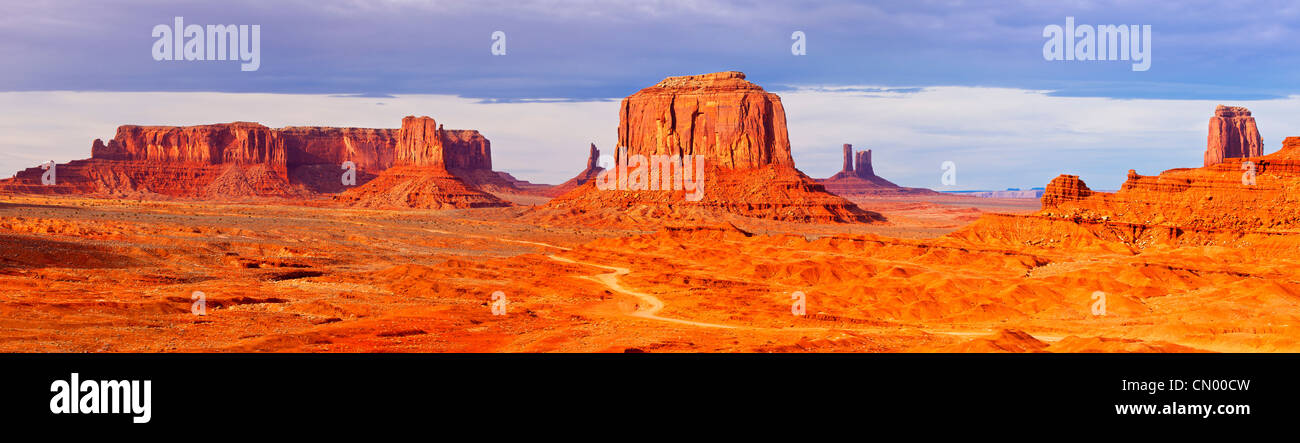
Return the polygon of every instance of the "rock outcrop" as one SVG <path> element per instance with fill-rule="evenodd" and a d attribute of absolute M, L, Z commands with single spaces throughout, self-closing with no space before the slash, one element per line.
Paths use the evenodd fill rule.
<path fill-rule="evenodd" d="M 840 174 L 855 174 L 855 167 L 854 162 L 855 162 L 853 149 L 851 144 L 843 144 L 842 171 L 841 169 Z"/>
<path fill-rule="evenodd" d="M 1141 175 L 1131 169 L 1120 190 L 1113 192 L 1095 192 L 1075 175 L 1062 175 L 1052 180 L 1044 192 L 1041 211 L 1032 215 L 1009 215 L 987 216 L 957 235 L 983 239 L 1002 238 L 1014 244 L 1056 247 L 1089 244 L 1112 248 L 1120 244 L 1122 252 L 1133 252 L 1156 246 L 1207 246 L 1294 247 L 1297 243 L 1293 237 L 1300 229 L 1300 137 L 1287 137 L 1281 150 L 1271 154 L 1244 158 L 1226 157 L 1221 162 L 1199 168 L 1169 169 L 1157 175 Z M 1224 107 L 1215 113 L 1222 115 Z"/>
<path fill-rule="evenodd" d="M 476 130 L 446 130 L 433 119 L 427 116 L 420 117 L 408 116 L 403 119 L 397 138 L 395 163 L 399 165 L 440 167 L 451 170 L 491 170 L 492 166 L 491 160 L 490 143 Z"/>
<path fill-rule="evenodd" d="M 875 175 L 871 160 L 871 149 L 855 152 L 851 144 L 843 144 L 843 166 L 841 171 L 830 177 L 816 180 L 830 192 L 836 195 L 847 197 L 913 195 L 938 194 L 927 189 L 901 187 L 888 180 Z"/>
<path fill-rule="evenodd" d="M 56 185 L 41 185 L 42 168 L 22 170 L 11 179 L 0 181 L 0 191 L 51 194 L 96 194 L 143 197 L 160 196 L 219 199 L 253 197 L 315 198 L 321 194 L 336 194 L 352 188 L 342 183 L 343 163 L 352 162 L 356 167 L 356 185 L 364 185 L 395 165 L 437 169 L 430 175 L 439 181 L 458 180 L 462 183 L 446 185 L 451 202 L 471 201 L 478 183 L 513 191 L 511 182 L 492 170 L 490 142 L 476 130 L 446 130 L 429 117 L 406 117 L 401 129 L 313 127 L 269 128 L 258 123 L 242 122 L 179 127 L 123 125 L 109 142 L 93 141 L 92 158 L 56 165 Z M 398 176 L 410 179 L 415 172 L 407 169 Z M 419 191 L 423 195 L 437 194 L 426 186 Z M 419 197 L 408 201 L 427 202 L 429 198 Z M 456 206 L 452 203 L 425 207 Z M 488 196 L 486 205 L 496 203 Z M 471 206 L 485 205 L 473 200 Z"/>
<path fill-rule="evenodd" d="M 510 206 L 510 204 L 474 185 L 476 181 L 501 182 L 511 186 L 491 170 L 490 145 L 477 131 L 447 131 L 432 118 L 408 116 L 403 119 L 397 138 L 394 167 L 385 170 L 368 183 L 346 191 L 336 197 L 336 201 L 353 206 L 373 208 L 404 208 L 437 209 Z"/>
<path fill-rule="evenodd" d="M 871 149 L 857 152 L 855 157 L 856 169 L 854 169 L 854 174 L 860 178 L 868 179 L 875 176 L 871 160 Z M 851 145 L 845 143 L 845 146 L 851 149 Z"/>
<path fill-rule="evenodd" d="M 286 168 L 286 152 L 275 131 L 260 124 L 247 122 L 182 127 L 144 126 L 127 125 L 119 127 L 116 136 L 106 145 L 95 143 L 92 147 L 92 158 L 160 163 L 207 165 L 229 164 L 250 165 L 259 164 L 282 170 Z"/>
<path fill-rule="evenodd" d="M 628 154 L 704 155 L 716 167 L 737 170 L 754 169 L 769 166 L 793 167 L 784 111 L 779 97 L 746 80 L 742 72 L 729 71 L 701 75 L 670 77 L 623 100 L 620 107 L 620 123 L 618 131 L 618 146 L 628 148 Z"/>
<path fill-rule="evenodd" d="M 1088 187 L 1078 176 L 1062 174 L 1054 179 L 1047 185 L 1041 198 L 1041 201 L 1044 207 L 1056 207 L 1062 204 L 1073 202 L 1077 202 L 1091 196 L 1094 193 Z M 1130 169 L 1130 174 L 1136 173 Z"/>
<path fill-rule="evenodd" d="M 851 202 L 826 192 L 823 187 L 793 167 L 781 98 L 746 80 L 741 72 L 722 72 L 710 74 L 667 78 L 624 99 L 621 104 L 618 144 L 613 156 L 616 166 L 548 203 L 537 216 L 584 217 L 601 221 L 619 219 L 634 223 L 713 217 L 722 214 L 778 220 L 812 222 L 865 222 L 882 219 L 879 214 L 863 211 Z M 700 178 L 704 188 L 666 186 L 673 174 L 669 170 Z M 699 168 L 682 159 L 703 158 Z M 651 164 L 637 163 L 644 158 Z"/>
<path fill-rule="evenodd" d="M 1220 105 L 1215 108 L 1215 115 L 1210 118 L 1209 125 L 1206 151 L 1204 157 L 1204 166 L 1211 166 L 1222 162 L 1228 158 L 1234 158 L 1255 157 L 1263 155 L 1263 143 L 1254 118 L 1249 110 L 1243 107 L 1231 107 Z"/>
<path fill-rule="evenodd" d="M 569 180 L 554 187 L 547 192 L 551 195 L 556 196 L 561 195 L 596 179 L 600 172 L 605 169 L 599 166 L 600 151 L 593 142 L 589 148 L 589 154 L 585 169 Z"/>
<path fill-rule="evenodd" d="M 449 209 L 511 206 L 508 202 L 472 186 L 457 176 L 438 166 L 420 166 L 398 165 L 382 172 L 374 179 L 363 185 L 348 190 L 336 196 L 335 200 L 348 206 L 383 209 L 404 208 L 429 209 Z"/>

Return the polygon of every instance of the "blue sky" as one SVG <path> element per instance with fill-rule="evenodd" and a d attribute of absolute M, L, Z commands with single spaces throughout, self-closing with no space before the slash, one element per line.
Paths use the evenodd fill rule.
<path fill-rule="evenodd" d="M 12 107 L 0 113 L 0 126 L 36 136 L 39 127 L 85 143 L 49 145 L 39 140 L 0 138 L 0 168 L 15 169 L 46 153 L 73 158 L 86 157 L 90 139 L 110 137 L 115 124 L 194 124 L 253 119 L 280 94 L 330 97 L 355 106 L 355 114 L 300 111 L 262 116 L 271 126 L 386 121 L 396 114 L 430 114 L 453 127 L 475 127 L 493 139 L 496 152 L 537 153 L 553 148 L 555 163 L 502 159 L 497 165 L 519 164 L 523 178 L 560 182 L 582 165 L 586 141 L 612 141 L 614 129 L 605 119 L 566 126 L 583 133 L 554 134 L 539 125 L 557 125 L 561 116 L 533 117 L 558 108 L 503 107 L 535 101 L 587 104 L 574 118 L 616 105 L 612 102 L 668 76 L 731 70 L 745 71 L 751 80 L 785 97 L 797 165 L 812 176 L 826 176 L 838 169 L 838 143 L 875 148 L 881 174 L 903 185 L 937 187 L 937 164 L 951 156 L 964 166 L 964 189 L 1042 186 L 1059 172 L 1080 173 L 1095 188 L 1117 188 L 1130 167 L 1149 175 L 1163 168 L 1195 166 L 1204 147 L 1205 123 L 1217 102 L 1277 109 L 1271 116 L 1255 110 L 1270 153 L 1291 130 L 1291 95 L 1300 87 L 1295 42 L 1300 40 L 1300 4 L 1295 2 L 1109 1 L 881 1 L 877 2 L 669 1 L 172 1 L 11 2 L 0 17 L 0 95 Z M 152 28 L 180 16 L 189 24 L 255 24 L 261 27 L 261 67 L 256 72 L 241 72 L 236 62 L 159 62 L 151 58 Z M 1042 55 L 1044 25 L 1064 25 L 1068 15 L 1079 24 L 1152 25 L 1151 70 L 1135 73 L 1128 62 L 1045 61 Z M 63 116 L 76 101 L 47 91 L 110 92 L 84 127 L 72 128 Z M 457 118 L 477 103 L 499 111 L 500 118 Z M 790 34 L 797 30 L 807 34 L 807 56 L 792 56 Z M 507 56 L 491 56 L 492 31 L 507 33 Z M 239 98 L 219 99 L 198 92 L 240 93 Z M 153 92 L 172 93 L 165 102 L 148 102 Z M 907 108 L 906 118 L 889 114 L 893 105 Z M 923 157 L 925 165 L 898 164 Z M 459 101 L 428 98 L 450 95 Z"/>
<path fill-rule="evenodd" d="M 686 73 L 741 69 L 776 91 L 786 85 L 989 86 L 1052 90 L 1061 95 L 1234 100 L 1287 96 L 1300 85 L 1293 42 L 1300 41 L 1300 4 L 1289 1 L 1039 1 L 778 1 L 455 1 L 244 1 L 94 1 L 11 2 L 0 20 L 0 53 L 10 64 L 0 75 L 0 90 L 191 91 L 384 94 L 429 93 L 496 99 L 549 98 L 589 99 L 627 96 L 653 79 Z M 194 24 L 258 24 L 262 27 L 263 64 L 257 72 L 242 73 L 221 62 L 157 63 L 150 56 L 152 26 L 171 23 L 176 15 Z M 1071 15 L 1080 24 L 1150 24 L 1155 34 L 1152 69 L 1133 73 L 1125 63 L 1047 62 L 1041 57 L 1043 26 L 1063 23 Z M 498 29 L 507 32 L 507 57 L 490 55 L 490 34 Z M 808 55 L 792 57 L 790 33 L 803 30 L 808 38 Z"/>

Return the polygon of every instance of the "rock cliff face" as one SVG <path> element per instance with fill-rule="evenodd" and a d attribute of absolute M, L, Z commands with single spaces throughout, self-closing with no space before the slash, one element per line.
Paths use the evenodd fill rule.
<path fill-rule="evenodd" d="M 1088 187 L 1078 176 L 1062 174 L 1051 181 L 1046 187 L 1041 199 L 1042 203 L 1044 207 L 1054 207 L 1072 202 L 1077 202 L 1091 196 L 1093 193 Z M 1130 169 L 1130 176 L 1136 173 Z"/>
<path fill-rule="evenodd" d="M 856 155 L 856 168 L 854 171 L 857 177 L 869 180 L 876 177 L 874 173 L 871 157 L 872 150 L 868 149 L 864 151 L 859 151 Z M 851 149 L 851 145 L 846 144 L 845 146 Z"/>
<path fill-rule="evenodd" d="M 410 166 L 431 166 L 454 170 L 491 170 L 492 166 L 491 159 L 490 142 L 476 130 L 446 130 L 433 119 L 427 116 L 420 117 L 408 116 L 402 120 L 402 126 L 397 135 L 396 154 L 396 164 Z"/>
<path fill-rule="evenodd" d="M 596 178 L 549 202 L 536 216 L 543 217 L 559 214 L 598 220 L 624 220 L 636 223 L 652 219 L 658 222 L 674 219 L 705 218 L 722 214 L 790 221 L 866 222 L 881 219 L 880 215 L 864 211 L 843 198 L 827 193 L 823 187 L 793 167 L 781 98 L 746 80 L 743 72 L 724 72 L 692 76 L 670 77 L 621 101 L 618 146 L 615 150 L 615 168 L 598 174 Z M 698 156 L 705 160 L 698 173 L 679 159 L 673 167 L 659 166 L 658 170 L 680 170 L 686 165 L 690 176 L 698 176 L 704 183 L 699 193 L 688 198 L 688 189 L 659 186 L 652 165 L 637 165 L 634 160 L 644 156 L 653 164 L 655 154 L 666 160 L 674 156 Z M 639 176 L 655 186 L 641 189 L 624 185 L 637 182 Z M 609 186 L 597 187 L 602 177 L 610 177 Z M 672 176 L 665 172 L 657 177 Z"/>
<path fill-rule="evenodd" d="M 286 152 L 275 131 L 257 123 L 235 122 L 236 123 L 180 127 L 126 125 L 119 128 L 115 137 L 106 145 L 95 143 L 92 147 L 92 158 L 111 160 L 122 160 L 158 163 L 211 165 L 224 164 L 234 164 L 247 165 L 260 164 L 283 170 L 286 164 Z"/>
<path fill-rule="evenodd" d="M 1207 142 L 1207 149 L 1204 157 L 1204 166 L 1211 166 L 1222 162 L 1228 158 L 1254 157 L 1263 155 L 1263 142 L 1251 112 L 1243 107 L 1231 107 L 1220 105 L 1215 109 L 1215 115 L 1210 119 Z"/>
<path fill-rule="evenodd" d="M 309 165 L 330 165 L 337 169 L 344 161 L 353 161 L 359 169 L 378 172 L 394 165 L 397 130 L 391 129 L 316 127 L 287 127 L 276 131 L 286 149 L 288 168 L 293 168 Z"/>
<path fill-rule="evenodd" d="M 475 170 L 492 171 L 492 163 L 490 141 L 476 130 L 444 130 L 442 136 L 447 155 L 447 168 L 453 170 Z"/>
<path fill-rule="evenodd" d="M 854 155 L 852 145 L 847 143 L 843 145 L 843 160 L 841 173 L 846 174 L 855 172 Z"/>
<path fill-rule="evenodd" d="M 304 198 L 342 192 L 350 188 L 341 182 L 344 161 L 356 164 L 356 185 L 363 185 L 396 165 L 426 167 L 441 170 L 430 174 L 440 180 L 470 180 L 453 186 L 453 193 L 462 193 L 457 186 L 473 190 L 475 180 L 513 190 L 510 183 L 491 170 L 490 142 L 476 130 L 445 130 L 429 117 L 406 117 L 400 129 L 313 127 L 290 127 L 274 129 L 256 123 L 242 122 L 181 127 L 123 125 L 108 143 L 96 139 L 92 144 L 92 158 L 56 165 L 57 183 L 51 186 L 41 185 L 41 168 L 33 168 L 17 173 L 14 179 L 0 180 L 0 191 L 36 193 L 93 194 L 211 198 L 276 197 Z M 411 178 L 411 170 L 401 176 Z M 411 201 L 427 201 L 421 197 Z"/>
<path fill-rule="evenodd" d="M 617 146 L 628 148 L 628 155 L 675 154 L 706 155 L 716 167 L 728 169 L 753 169 L 770 165 L 793 167 L 784 111 L 779 97 L 746 80 L 744 73 L 732 71 L 708 74 L 667 78 L 624 99 L 621 104 Z"/>

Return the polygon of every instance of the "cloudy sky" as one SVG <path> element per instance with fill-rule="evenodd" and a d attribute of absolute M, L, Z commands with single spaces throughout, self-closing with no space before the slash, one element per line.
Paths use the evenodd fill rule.
<path fill-rule="evenodd" d="M 839 169 L 838 146 L 844 142 L 875 150 L 876 172 L 901 184 L 939 188 L 940 162 L 958 163 L 958 189 L 988 189 L 1041 186 L 1060 172 L 1080 174 L 1093 188 L 1116 189 L 1129 168 L 1149 175 L 1171 167 L 1197 166 L 1204 148 L 1206 123 L 1216 103 L 1243 105 L 1254 109 L 1268 151 L 1276 150 L 1284 135 L 1300 135 L 1300 105 L 1296 101 L 1300 5 L 1295 2 L 963 1 L 802 2 L 798 1 L 425 1 L 403 0 L 217 1 L 100 1 L 13 2 L 0 17 L 0 128 L 0 175 L 50 159 L 61 161 L 87 157 L 93 138 L 109 138 L 118 124 L 193 124 L 252 119 L 271 126 L 308 125 L 396 127 L 402 115 L 430 115 L 452 127 L 481 129 L 493 142 L 497 166 L 540 183 L 562 181 L 581 169 L 588 141 L 607 148 L 615 137 L 617 100 L 669 76 L 738 69 L 785 101 L 796 164 L 813 177 L 827 176 Z M 152 59 L 154 25 L 171 25 L 178 15 L 188 24 L 260 24 L 261 67 L 245 73 L 232 61 L 167 62 Z M 1137 73 L 1124 61 L 1045 61 L 1043 27 L 1064 24 L 1069 15 L 1079 24 L 1152 25 L 1151 70 Z M 507 56 L 492 56 L 492 32 L 505 31 Z M 806 33 L 807 56 L 791 55 L 793 31 Z"/>

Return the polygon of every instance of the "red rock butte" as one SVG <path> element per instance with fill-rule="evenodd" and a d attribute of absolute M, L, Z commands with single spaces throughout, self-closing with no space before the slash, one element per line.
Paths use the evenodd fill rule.
<path fill-rule="evenodd" d="M 868 149 L 855 152 L 851 144 L 843 144 L 843 169 L 831 177 L 816 180 L 824 186 L 826 190 L 834 194 L 847 197 L 856 196 L 932 195 L 937 193 L 929 189 L 901 187 L 890 181 L 876 175 L 872 163 L 872 151 Z"/>
<path fill-rule="evenodd" d="M 1222 162 L 1228 158 L 1235 158 L 1254 157 L 1263 155 L 1263 141 L 1256 125 L 1255 119 L 1247 108 L 1217 105 L 1214 116 L 1210 118 L 1207 141 L 1207 147 L 1204 157 L 1204 166 L 1211 166 Z"/>
<path fill-rule="evenodd" d="M 474 186 L 473 182 L 488 177 L 501 178 L 491 170 L 490 149 L 489 142 L 475 131 L 468 133 L 446 131 L 430 117 L 406 116 L 396 138 L 395 165 L 379 174 L 377 178 L 355 188 L 349 189 L 336 197 L 337 201 L 353 206 L 375 208 L 406 208 L 439 209 L 510 206 L 507 202 Z M 462 178 L 457 172 L 467 175 L 480 172 L 481 176 Z"/>
<path fill-rule="evenodd" d="M 622 100 L 615 163 L 621 165 L 634 156 L 702 156 L 705 160 L 703 198 L 698 201 L 688 201 L 682 190 L 600 190 L 590 181 L 553 200 L 542 211 L 546 213 L 583 214 L 606 218 L 606 211 L 638 215 L 645 219 L 664 219 L 705 217 L 699 211 L 787 221 L 865 222 L 880 219 L 879 215 L 862 210 L 847 200 L 829 193 L 819 184 L 796 169 L 791 155 L 784 110 L 779 97 L 746 80 L 744 73 L 732 71 L 690 76 L 669 77 Z"/>

